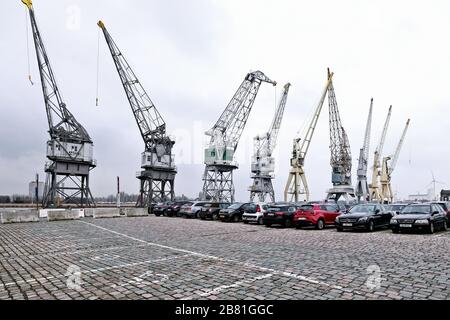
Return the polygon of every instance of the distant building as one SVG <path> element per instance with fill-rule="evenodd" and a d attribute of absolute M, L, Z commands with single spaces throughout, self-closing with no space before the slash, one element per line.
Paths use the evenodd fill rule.
<path fill-rule="evenodd" d="M 423 202 L 432 201 L 434 200 L 433 193 L 432 189 L 430 189 L 427 194 L 417 194 L 409 195 L 408 198 L 409 201 L 418 202 Z"/>
<path fill-rule="evenodd" d="M 36 181 L 34 181 L 29 183 L 29 196 L 31 200 L 32 198 L 32 202 L 36 202 Z M 39 197 L 38 201 L 42 201 L 43 200 L 44 188 L 44 184 L 43 182 L 39 182 L 38 191 L 38 195 Z"/>

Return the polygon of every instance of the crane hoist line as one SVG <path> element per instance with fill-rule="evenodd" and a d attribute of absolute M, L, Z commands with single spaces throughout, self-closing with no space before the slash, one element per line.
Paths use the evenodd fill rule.
<path fill-rule="evenodd" d="M 261 136 L 255 137 L 254 142 L 254 155 L 253 155 L 251 172 L 252 172 L 253 185 L 249 188 L 250 194 L 250 201 L 253 202 L 257 196 L 260 202 L 266 202 L 266 198 L 269 197 L 271 202 L 275 202 L 275 193 L 272 182 L 275 169 L 275 160 L 273 154 L 277 141 L 287 102 L 289 91 L 291 84 L 287 83 L 284 87 L 284 90 L 277 108 L 275 114 L 268 132 Z"/>
<path fill-rule="evenodd" d="M 276 87 L 277 83 L 269 78 L 261 71 L 255 71 L 247 74 L 240 86 L 224 111 L 212 129 L 205 133 L 210 139 L 205 152 L 205 169 L 203 177 L 203 186 L 202 199 L 207 200 L 221 202 L 234 202 L 235 195 L 235 191 L 233 179 L 233 171 L 239 168 L 233 157 L 237 149 L 242 134 L 262 83 L 266 82 Z"/>
<path fill-rule="evenodd" d="M 140 195 L 136 205 L 139 207 L 150 207 L 152 203 L 165 201 L 169 200 L 173 201 L 175 196 L 175 192 L 174 188 L 177 171 L 172 153 L 172 149 L 175 143 L 166 133 L 166 124 L 158 110 L 143 87 L 122 53 L 116 44 L 102 21 L 98 21 L 98 25 L 102 30 L 108 46 L 130 106 L 145 145 L 145 150 L 141 156 L 141 165 L 142 171 L 137 174 L 140 184 Z"/>
<path fill-rule="evenodd" d="M 47 157 L 49 161 L 44 167 L 47 174 L 44 190 L 43 204 L 44 208 L 55 207 L 66 205 L 74 205 L 82 207 L 91 207 L 95 205 L 89 186 L 89 179 L 90 171 L 96 167 L 96 162 L 93 158 L 93 142 L 88 133 L 69 110 L 63 99 L 58 86 L 37 24 L 33 5 L 31 0 L 21 0 L 28 7 L 35 48 L 49 128 L 50 139 L 47 143 Z"/>

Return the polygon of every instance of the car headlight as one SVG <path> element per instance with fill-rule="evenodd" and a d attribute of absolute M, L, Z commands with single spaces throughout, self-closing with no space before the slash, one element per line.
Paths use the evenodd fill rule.
<path fill-rule="evenodd" d="M 366 222 L 368 219 L 368 217 L 364 217 L 362 218 L 361 218 L 357 221 L 362 222 Z"/>
<path fill-rule="evenodd" d="M 391 223 L 396 224 L 398 223 L 398 219 L 396 218 L 392 218 L 391 221 Z"/>
<path fill-rule="evenodd" d="M 429 221 L 427 220 L 417 220 L 416 219 L 415 224 L 421 224 L 425 225 L 429 224 Z"/>

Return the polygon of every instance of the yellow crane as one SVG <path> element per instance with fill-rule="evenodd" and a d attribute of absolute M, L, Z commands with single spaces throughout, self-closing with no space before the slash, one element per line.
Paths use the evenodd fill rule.
<path fill-rule="evenodd" d="M 318 105 L 316 109 L 305 137 L 304 139 L 298 138 L 294 139 L 293 146 L 293 155 L 291 159 L 291 167 L 288 180 L 285 189 L 284 198 L 286 202 L 291 201 L 299 202 L 302 195 L 304 195 L 307 201 L 309 201 L 310 193 L 304 169 L 305 158 L 307 154 L 322 108 L 330 86 L 332 85 L 333 73 L 330 73 L 325 87 Z"/>
<path fill-rule="evenodd" d="M 392 114 L 392 106 L 390 106 L 387 117 L 385 122 L 380 141 L 374 154 L 374 160 L 372 178 L 372 182 L 369 186 L 369 195 L 371 201 L 382 202 L 382 198 L 380 182 L 380 178 L 382 169 L 381 164 L 381 159 L 386 137 Z"/>

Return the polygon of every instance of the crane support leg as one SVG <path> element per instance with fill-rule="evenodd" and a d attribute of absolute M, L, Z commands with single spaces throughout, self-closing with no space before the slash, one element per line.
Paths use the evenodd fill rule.
<path fill-rule="evenodd" d="M 156 203 L 168 201 L 173 201 L 175 197 L 174 184 L 176 172 L 172 172 L 152 170 L 146 170 L 141 172 L 138 178 L 140 181 L 140 195 L 136 204 L 137 207 L 145 208 L 149 208 L 152 203 Z"/>
<path fill-rule="evenodd" d="M 292 168 L 289 175 L 288 181 L 286 185 L 285 192 L 285 196 L 284 198 L 286 202 L 291 201 L 297 202 L 301 201 L 302 194 L 306 198 L 303 200 L 309 201 L 310 194 L 308 185 L 305 173 L 303 168 Z"/>
<path fill-rule="evenodd" d="M 206 166 L 204 175 L 203 179 L 204 183 L 203 190 L 203 199 L 208 201 L 223 202 L 233 203 L 235 200 L 235 191 L 233 179 L 233 171 L 238 167 L 231 165 L 209 165 Z"/>
<path fill-rule="evenodd" d="M 257 176 L 252 177 L 253 181 L 253 186 L 251 186 L 249 190 L 250 192 L 250 202 L 254 202 L 257 197 L 259 202 L 266 202 L 268 197 L 272 203 L 275 202 L 275 193 L 272 182 L 273 177 L 267 176 L 261 176 L 255 175 Z"/>

